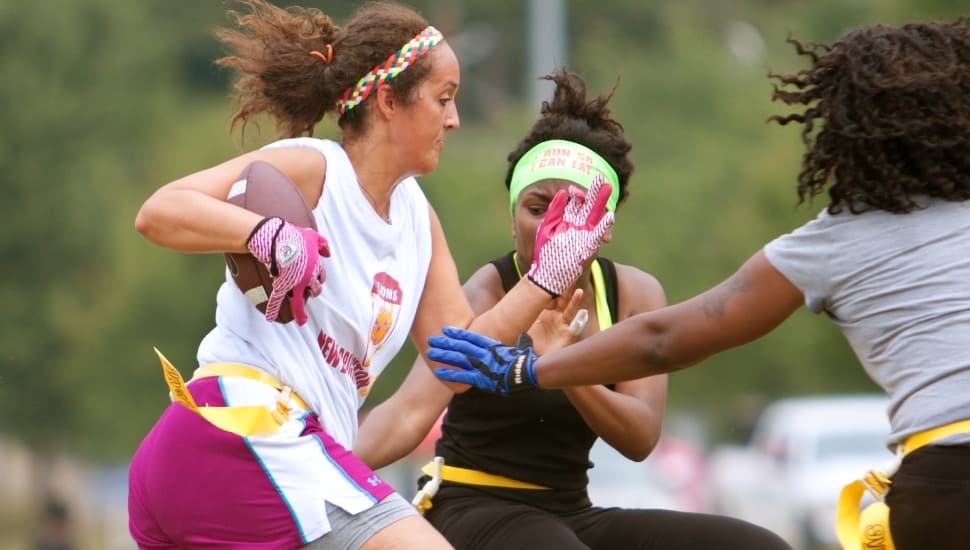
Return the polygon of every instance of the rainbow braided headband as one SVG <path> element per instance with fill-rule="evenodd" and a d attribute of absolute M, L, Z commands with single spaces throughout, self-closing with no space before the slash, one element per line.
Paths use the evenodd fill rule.
<path fill-rule="evenodd" d="M 344 93 L 342 99 L 337 102 L 338 113 L 341 115 L 359 105 L 381 84 L 397 76 L 430 50 L 443 39 L 442 33 L 432 26 L 428 26 L 397 51 L 389 56 L 385 62 L 376 66 L 359 80 L 354 86 L 347 89 Z"/>

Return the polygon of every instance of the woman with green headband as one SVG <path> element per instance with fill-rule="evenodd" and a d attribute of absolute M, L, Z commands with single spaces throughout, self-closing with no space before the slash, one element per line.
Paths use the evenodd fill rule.
<path fill-rule="evenodd" d="M 544 261 L 533 262 L 526 279 L 489 312 L 475 312 L 465 298 L 439 219 L 416 178 L 435 170 L 448 133 L 460 126 L 455 99 L 461 78 L 457 57 L 441 33 L 411 8 L 389 2 L 363 4 L 342 29 L 316 8 L 277 7 L 263 0 L 243 0 L 243 12 L 230 12 L 235 26 L 216 31 L 229 53 L 217 63 L 235 70 L 239 109 L 232 122 L 245 124 L 261 114 L 275 118 L 280 140 L 165 184 L 145 201 L 134 224 L 154 244 L 184 252 L 232 253 L 250 264 L 230 263 L 216 298 L 215 326 L 200 342 L 193 378 L 186 384 L 177 369 L 159 354 L 173 400 L 136 451 L 129 470 L 129 529 L 140 548 L 195 548 L 442 549 L 451 547 L 399 493 L 350 452 L 358 427 L 358 412 L 374 382 L 409 337 L 420 351 L 444 324 L 471 326 L 509 343 L 579 277 L 586 259 L 594 255 L 613 218 L 604 208 L 610 188 L 590 199 L 562 194 L 538 242 Z M 336 121 L 340 141 L 312 138 L 314 127 L 328 114 Z M 242 264 L 258 271 L 270 282 L 251 287 L 236 285 Z M 286 205 L 274 215 L 240 206 L 239 197 L 260 196 L 256 206 Z"/>
<path fill-rule="evenodd" d="M 642 461 L 652 452 L 660 436 L 666 396 L 666 376 L 643 378 L 608 386 L 588 386 L 548 392 L 523 392 L 511 397 L 494 396 L 475 389 L 454 395 L 432 380 L 424 364 L 417 364 L 399 391 L 367 415 L 354 450 L 374 468 L 389 464 L 415 447 L 447 405 L 436 450 L 444 464 L 425 468 L 430 476 L 440 467 L 440 488 L 421 490 L 414 503 L 426 511 L 426 517 L 458 549 L 553 548 L 557 549 L 676 548 L 766 549 L 789 548 L 783 541 L 762 528 L 728 517 L 662 510 L 636 510 L 593 507 L 587 495 L 589 451 L 598 437 L 632 460 Z M 510 156 L 506 183 L 509 188 L 515 250 L 479 269 L 463 287 L 476 311 L 488 311 L 515 286 L 532 261 L 536 231 L 554 196 L 563 189 L 589 186 L 592 178 L 600 176 L 613 186 L 606 207 L 613 212 L 625 198 L 633 166 L 628 156 L 631 146 L 607 106 L 610 94 L 587 99 L 585 84 L 578 75 L 564 71 L 545 77 L 557 84 L 553 100 L 543 104 L 541 116 Z M 598 333 L 618 321 L 665 305 L 665 295 L 658 281 L 645 271 L 600 257 L 589 260 L 570 300 L 544 313 L 529 332 L 534 349 L 551 351 Z"/>
<path fill-rule="evenodd" d="M 795 183 L 800 203 L 822 194 L 828 203 L 808 222 L 767 242 L 724 281 L 678 304 L 636 316 L 567 349 L 538 356 L 528 347 L 510 348 L 463 329 L 448 329 L 432 339 L 428 357 L 457 367 L 437 369 L 438 378 L 504 394 L 623 380 L 673 372 L 702 364 L 706 358 L 766 336 L 803 306 L 832 322 L 841 331 L 866 374 L 887 394 L 890 429 L 886 442 L 897 458 L 848 482 L 839 496 L 835 531 L 844 549 L 963 550 L 970 548 L 970 288 L 970 16 L 953 20 L 869 25 L 849 30 L 831 43 L 810 43 L 788 38 L 805 65 L 796 71 L 770 75 L 775 84 L 771 98 L 784 104 L 785 112 L 768 120 L 798 128 L 805 146 Z M 859 503 L 866 493 L 874 500 L 862 510 Z"/>

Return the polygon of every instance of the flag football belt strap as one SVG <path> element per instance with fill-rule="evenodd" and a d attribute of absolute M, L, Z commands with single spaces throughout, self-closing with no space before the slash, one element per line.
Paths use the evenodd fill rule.
<path fill-rule="evenodd" d="M 888 508 L 883 501 L 890 487 L 892 476 L 904 457 L 925 446 L 952 435 L 970 432 L 970 419 L 965 419 L 914 434 L 897 447 L 897 456 L 892 466 L 882 471 L 871 470 L 861 479 L 853 481 L 842 488 L 837 508 L 837 536 L 844 550 L 855 550 L 873 548 L 889 550 L 894 549 L 888 523 Z M 877 501 L 860 512 L 859 505 L 864 493 L 868 490 Z"/>
<path fill-rule="evenodd" d="M 245 365 L 230 363 L 213 363 L 200 368 L 192 380 L 221 376 L 245 378 L 269 385 L 280 392 L 274 408 L 261 405 L 243 406 L 198 406 L 189 391 L 180 373 L 156 347 L 166 382 L 170 390 L 172 400 L 201 416 L 217 428 L 245 437 L 271 434 L 277 432 L 281 426 L 287 422 L 290 411 L 297 408 L 309 413 L 309 408 L 301 398 L 287 386 L 281 384 L 271 376 L 257 369 Z"/>
<path fill-rule="evenodd" d="M 421 471 L 432 478 L 424 484 L 412 500 L 412 504 L 423 514 L 432 507 L 432 500 L 437 492 L 441 482 L 446 481 L 470 485 L 533 490 L 550 490 L 548 487 L 476 470 L 445 465 L 443 457 L 435 456 L 433 460 L 422 467 Z"/>
<path fill-rule="evenodd" d="M 225 363 L 221 362 L 208 364 L 199 368 L 194 374 L 192 380 L 223 376 L 243 378 L 259 382 L 273 387 L 282 393 L 288 393 L 288 396 L 297 407 L 305 411 L 311 410 L 299 395 L 290 388 L 278 382 L 275 378 L 260 370 L 246 365 L 235 363 Z"/>
<path fill-rule="evenodd" d="M 445 481 L 471 485 L 493 487 L 535 490 L 551 490 L 547 487 L 477 470 L 445 465 L 440 465 L 441 479 Z M 433 477 L 435 473 L 435 465 L 432 461 L 422 467 L 422 472 Z"/>
<path fill-rule="evenodd" d="M 443 456 L 435 456 L 431 462 L 424 466 L 425 467 L 421 470 L 432 478 L 421 486 L 410 503 L 423 515 L 432 507 L 432 499 L 436 494 L 442 480 L 442 469 L 444 462 Z"/>

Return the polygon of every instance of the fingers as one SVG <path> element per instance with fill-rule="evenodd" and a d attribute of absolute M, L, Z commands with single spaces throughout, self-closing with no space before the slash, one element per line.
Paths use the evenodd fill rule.
<path fill-rule="evenodd" d="M 293 225 L 294 228 L 299 232 L 303 239 L 304 247 L 308 254 L 315 248 L 319 256 L 330 257 L 330 250 L 328 241 L 324 236 L 309 228 Z"/>
<path fill-rule="evenodd" d="M 426 353 L 428 359 L 434 362 L 441 363 L 468 370 L 475 370 L 466 355 L 460 352 L 434 348 L 430 348 Z M 451 369 L 439 369 L 442 370 L 453 370 Z"/>
<path fill-rule="evenodd" d="M 586 216 L 583 221 L 586 227 L 594 227 L 599 223 L 606 212 L 606 206 L 612 193 L 612 186 L 605 182 L 601 174 L 597 174 L 593 177 L 593 182 L 586 197 L 593 196 L 590 207 L 586 212 Z"/>
<path fill-rule="evenodd" d="M 319 296 L 322 292 L 322 286 L 326 280 L 326 271 L 322 261 L 318 260 L 317 264 L 314 268 L 313 272 L 307 283 L 310 296 Z"/>
<path fill-rule="evenodd" d="M 577 288 L 570 297 L 568 301 L 562 309 L 563 318 L 566 323 L 571 322 L 580 309 L 580 304 L 583 297 L 583 289 Z"/>
<path fill-rule="evenodd" d="M 304 293 L 304 296 L 315 297 L 320 295 L 322 291 L 322 284 L 319 278 L 313 277 L 310 281 L 307 287 L 307 292 Z"/>
<path fill-rule="evenodd" d="M 465 384 L 476 386 L 480 386 L 483 381 L 480 373 L 473 371 L 468 371 L 439 367 L 434 369 L 434 373 L 437 378 L 443 381 Z"/>
<path fill-rule="evenodd" d="M 291 311 L 293 314 L 294 319 L 300 327 L 307 322 L 308 318 L 306 311 L 304 295 L 302 291 L 298 292 L 294 291 L 289 300 Z"/>
<path fill-rule="evenodd" d="M 286 295 L 286 291 L 280 288 L 277 288 L 275 284 L 266 303 L 265 314 L 265 318 L 269 321 L 275 321 L 278 316 L 282 301 Z"/>
<path fill-rule="evenodd" d="M 580 309 L 577 313 L 570 324 L 568 330 L 571 336 L 575 337 L 579 337 L 587 324 L 589 317 L 589 312 L 585 309 Z"/>
<path fill-rule="evenodd" d="M 586 203 L 587 194 L 579 188 L 572 185 L 568 187 L 569 202 L 565 207 L 564 220 L 574 226 L 582 223 L 585 217 Z"/>
<path fill-rule="evenodd" d="M 613 212 L 608 212 L 603 218 L 599 224 L 597 231 L 597 236 L 602 240 L 607 233 L 613 226 L 615 220 L 615 216 Z"/>
<path fill-rule="evenodd" d="M 592 177 L 590 183 L 587 193 L 593 197 L 597 197 L 600 192 L 606 181 L 603 175 L 599 172 L 595 172 Z"/>
<path fill-rule="evenodd" d="M 318 267 L 318 272 L 313 279 L 317 281 L 322 292 L 322 286 L 326 280 L 326 271 L 322 264 Z M 320 294 L 319 291 L 315 296 Z"/>
<path fill-rule="evenodd" d="M 606 212 L 602 218 L 591 232 L 591 234 L 596 240 L 597 246 L 602 242 L 606 234 L 610 229 L 614 222 L 614 214 L 611 212 Z"/>
<path fill-rule="evenodd" d="M 433 359 L 432 352 L 456 352 L 464 357 L 465 356 L 480 358 L 486 357 L 490 348 L 481 347 L 463 340 L 456 339 L 445 336 L 434 336 L 428 339 L 428 341 L 430 347 L 427 352 L 428 357 Z M 463 362 L 455 366 L 464 366 L 467 362 L 467 358 Z M 446 354 L 442 357 L 451 357 Z M 451 365 L 456 363 L 447 363 Z"/>
<path fill-rule="evenodd" d="M 318 234 L 319 239 L 317 243 L 317 247 L 319 255 L 325 257 L 330 257 L 331 255 L 329 244 L 326 238 Z"/>
<path fill-rule="evenodd" d="M 580 293 L 579 299 L 581 300 L 583 290 L 579 288 L 574 288 L 572 293 L 565 293 L 555 298 L 546 306 L 545 310 L 559 312 L 565 314 L 567 309 L 574 299 L 577 299 L 575 295 L 576 291 Z"/>
<path fill-rule="evenodd" d="M 540 237 L 547 238 L 561 224 L 569 198 L 567 194 L 564 190 L 560 190 L 554 197 L 549 206 L 537 232 L 536 238 L 538 246 Z"/>
<path fill-rule="evenodd" d="M 442 331 L 445 336 L 454 340 L 467 342 L 480 349 L 488 349 L 501 343 L 496 340 L 485 336 L 478 333 L 455 327 L 445 326 Z"/>

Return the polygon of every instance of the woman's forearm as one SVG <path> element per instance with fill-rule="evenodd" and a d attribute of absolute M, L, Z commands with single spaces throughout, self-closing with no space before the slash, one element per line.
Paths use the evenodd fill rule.
<path fill-rule="evenodd" d="M 472 320 L 468 329 L 481 333 L 507 344 L 514 344 L 520 334 L 528 330 L 542 311 L 548 307 L 552 299 L 548 293 L 532 283 L 523 278 L 497 303 L 491 308 Z"/>
<path fill-rule="evenodd" d="M 418 446 L 433 425 L 434 418 L 428 423 L 413 422 L 412 416 L 394 406 L 393 402 L 386 401 L 370 411 L 361 425 L 353 446 L 353 453 L 373 469 L 382 468 L 404 457 Z"/>
<path fill-rule="evenodd" d="M 187 188 L 162 188 L 146 201 L 136 217 L 135 228 L 146 238 L 157 245 L 185 252 L 247 252 L 246 240 L 253 228 L 262 219 L 260 215 L 212 197 L 202 192 Z"/>
<path fill-rule="evenodd" d="M 387 399 L 372 409 L 361 424 L 353 448 L 354 454 L 374 469 L 386 466 L 402 458 L 414 450 L 433 428 L 435 422 L 447 406 L 453 394 L 447 387 L 436 380 L 422 358 L 419 355 L 401 386 Z"/>
<path fill-rule="evenodd" d="M 570 385 L 619 382 L 670 372 L 691 366 L 716 353 L 750 342 L 770 332 L 803 304 L 804 298 L 800 291 L 768 262 L 760 250 L 733 275 L 715 287 L 681 303 L 633 316 L 596 335 L 562 350 L 540 357 L 534 366 L 539 387 L 558 388 Z"/>
<path fill-rule="evenodd" d="M 645 459 L 652 451 L 660 437 L 663 410 L 658 410 L 642 400 L 630 395 L 614 391 L 602 385 L 563 388 L 567 397 L 593 432 L 628 458 L 639 461 Z"/>
<path fill-rule="evenodd" d="M 668 355 L 668 336 L 662 325 L 649 317 L 649 313 L 631 317 L 603 332 L 594 335 L 568 347 L 540 357 L 534 368 L 540 388 L 562 388 L 568 386 L 611 383 L 665 373 L 687 366 L 690 363 L 673 361 Z"/>

